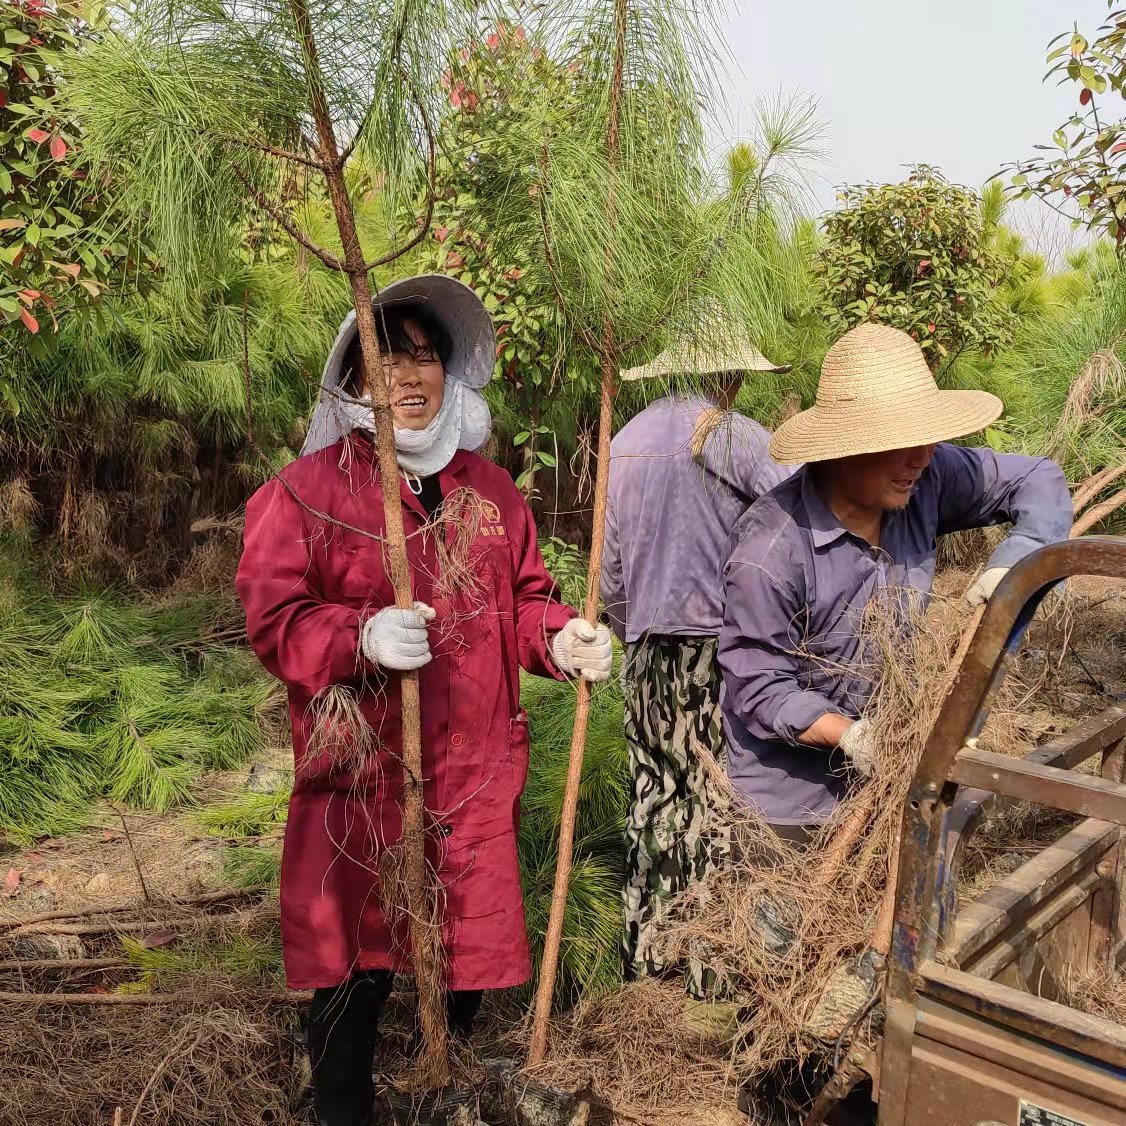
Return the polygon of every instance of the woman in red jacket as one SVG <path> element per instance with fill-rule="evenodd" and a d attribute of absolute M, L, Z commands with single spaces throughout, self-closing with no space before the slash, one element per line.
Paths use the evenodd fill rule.
<path fill-rule="evenodd" d="M 519 705 L 519 670 L 556 678 L 607 679 L 611 661 L 610 636 L 562 603 L 540 555 L 531 511 L 506 472 L 475 453 L 489 437 L 489 413 L 480 392 L 494 366 L 494 333 L 488 314 L 471 290 L 450 277 L 428 276 L 393 283 L 377 299 L 377 319 L 394 420 L 415 609 L 397 610 L 384 558 L 382 482 L 372 444 L 372 418 L 353 314 L 345 320 L 325 366 L 322 391 L 301 456 L 250 498 L 237 584 L 251 642 L 263 665 L 287 687 L 295 753 L 295 780 L 284 844 L 281 892 L 282 935 L 289 986 L 315 990 L 308 1033 L 318 1118 L 322 1126 L 359 1126 L 369 1121 L 373 1104 L 372 1069 L 379 1018 L 396 972 L 411 973 L 409 938 L 402 911 L 386 911 L 381 895 L 381 859 L 400 838 L 402 795 L 400 671 L 418 670 L 421 698 L 424 786 L 434 865 L 443 888 L 443 938 L 451 1032 L 466 1035 L 483 991 L 522 984 L 531 974 L 516 847 L 518 807 L 528 767 L 528 720 Z M 458 515 L 474 537 L 456 535 Z"/>

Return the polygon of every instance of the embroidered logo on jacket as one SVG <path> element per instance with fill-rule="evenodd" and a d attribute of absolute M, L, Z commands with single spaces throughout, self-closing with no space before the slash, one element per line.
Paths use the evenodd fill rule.
<path fill-rule="evenodd" d="M 481 535 L 486 536 L 505 537 L 506 529 L 502 521 L 501 513 L 498 506 L 494 502 L 487 500 L 481 500 L 481 508 L 483 517 L 481 529 Z"/>

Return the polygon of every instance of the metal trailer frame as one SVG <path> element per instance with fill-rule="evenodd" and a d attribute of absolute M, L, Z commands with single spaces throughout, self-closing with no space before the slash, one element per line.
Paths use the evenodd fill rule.
<path fill-rule="evenodd" d="M 1041 549 L 1012 568 L 993 596 L 928 739 L 904 807 L 893 932 L 885 992 L 887 1017 L 881 1046 L 864 1060 L 878 1090 L 880 1126 L 1023 1126 L 1027 1123 L 1123 1126 L 1126 1122 L 1126 1028 L 1050 1000 L 1057 985 L 1037 944 L 1069 917 L 1088 968 L 1126 961 L 1125 849 L 1119 843 L 1126 821 L 1126 706 L 1116 705 L 1020 759 L 980 751 L 976 742 L 1023 633 L 1046 594 L 1059 581 L 1081 574 L 1126 579 L 1126 537 L 1082 537 Z M 958 872 L 965 844 L 987 810 L 1016 801 L 1034 801 L 1088 818 L 957 918 L 955 897 Z M 1072 769 L 1100 754 L 1100 775 L 1076 774 Z"/>

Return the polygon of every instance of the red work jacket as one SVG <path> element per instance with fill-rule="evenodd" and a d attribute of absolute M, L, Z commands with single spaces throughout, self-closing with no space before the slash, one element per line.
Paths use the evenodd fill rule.
<path fill-rule="evenodd" d="M 381 908 L 381 857 L 401 836 L 402 783 L 400 678 L 369 663 L 358 650 L 362 622 L 394 600 L 380 542 L 342 525 L 383 535 L 382 489 L 371 444 L 355 433 L 327 449 L 299 459 L 255 493 L 247 505 L 244 547 L 237 578 L 251 644 L 265 667 L 287 687 L 295 757 L 295 781 L 283 849 L 281 915 L 286 974 L 291 988 L 334 987 L 359 968 L 411 972 L 410 942 L 402 912 Z M 439 477 L 444 498 L 468 485 L 488 503 L 469 556 L 477 590 L 444 597 L 437 591 L 438 563 L 430 534 L 417 534 L 428 518 L 417 497 L 400 481 L 414 597 L 438 611 L 429 631 L 433 660 L 420 671 L 424 792 L 428 812 L 430 857 L 444 886 L 443 935 L 449 989 L 502 988 L 525 982 L 531 974 L 516 846 L 517 811 L 528 768 L 528 721 L 519 706 L 519 670 L 560 678 L 550 655 L 550 639 L 576 612 L 561 603 L 539 552 L 532 513 L 506 472 L 476 454 L 459 451 Z M 358 756 L 348 724 L 333 723 L 324 705 L 343 688 L 358 702 L 373 742 L 371 751 Z"/>

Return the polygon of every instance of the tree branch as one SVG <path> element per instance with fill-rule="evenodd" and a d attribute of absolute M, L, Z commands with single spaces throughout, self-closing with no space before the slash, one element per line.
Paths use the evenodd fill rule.
<path fill-rule="evenodd" d="M 319 171 L 323 171 L 325 166 L 321 161 L 270 144 L 254 138 L 243 138 L 224 135 L 216 138 L 225 144 L 241 147 L 263 152 L 282 160 L 294 162 Z"/>
<path fill-rule="evenodd" d="M 1083 535 L 1091 528 L 1126 504 L 1126 487 L 1100 503 L 1088 509 L 1081 518 L 1076 521 L 1071 532 L 1071 539 Z"/>
<path fill-rule="evenodd" d="M 228 165 L 236 177 L 251 197 L 259 209 L 263 211 L 282 227 L 291 238 L 317 257 L 326 267 L 339 272 L 345 272 L 345 265 L 342 259 L 315 243 L 302 231 L 285 211 L 267 198 L 249 179 L 235 163 L 228 161 Z"/>

